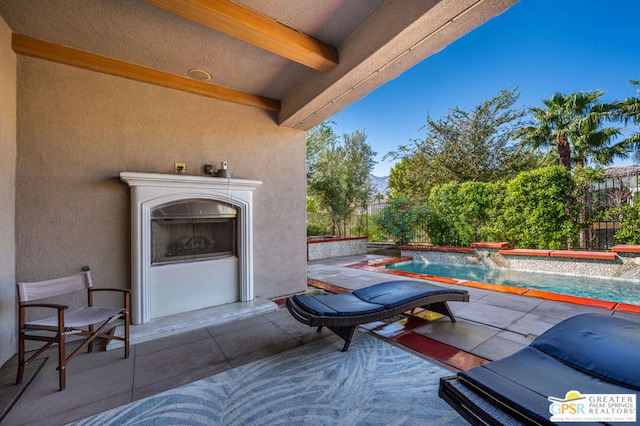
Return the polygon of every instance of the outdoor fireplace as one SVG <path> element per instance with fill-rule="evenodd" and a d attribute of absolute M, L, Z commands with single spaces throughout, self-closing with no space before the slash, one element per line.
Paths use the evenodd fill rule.
<path fill-rule="evenodd" d="M 213 200 L 190 199 L 170 203 L 151 209 L 151 265 L 155 265 L 212 259 L 216 258 L 237 256 L 236 245 L 236 225 L 237 209 L 231 205 Z"/>
<path fill-rule="evenodd" d="M 262 182 L 249 180 L 196 176 L 122 172 L 119 177 L 131 187 L 132 324 L 142 324 L 158 318 L 236 302 L 253 301 L 253 192 Z"/>

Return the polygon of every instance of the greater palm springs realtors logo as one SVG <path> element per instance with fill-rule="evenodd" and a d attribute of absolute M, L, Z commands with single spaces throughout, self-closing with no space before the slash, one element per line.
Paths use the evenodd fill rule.
<path fill-rule="evenodd" d="M 610 421 L 619 422 L 636 422 L 636 394 L 582 394 L 578 391 L 572 390 L 567 392 L 564 399 L 551 396 L 547 397 L 551 403 L 549 410 L 551 416 L 550 420 L 554 422 L 606 422 Z"/>

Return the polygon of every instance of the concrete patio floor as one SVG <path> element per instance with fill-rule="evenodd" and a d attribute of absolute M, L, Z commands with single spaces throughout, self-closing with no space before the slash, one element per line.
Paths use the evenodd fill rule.
<path fill-rule="evenodd" d="M 295 321 L 281 305 L 277 310 L 224 324 L 205 327 L 133 345 L 130 358 L 124 359 L 122 349 L 81 354 L 69 364 L 67 372 L 67 389 L 59 393 L 56 366 L 56 354 L 52 352 L 43 365 L 36 361 L 26 372 L 24 385 L 33 378 L 2 421 L 2 425 L 56 425 L 63 424 L 161 392 L 331 335 L 327 329 L 319 332 Z M 428 315 L 406 318 L 397 318 L 390 322 L 366 325 L 367 329 L 377 335 L 454 371 L 504 357 L 529 344 L 535 337 L 562 320 L 580 313 L 597 312 L 640 321 L 640 315 L 587 306 L 501 293 L 468 287 L 471 299 L 470 303 L 452 302 L 450 306 L 458 321 L 452 324 L 447 318 L 435 319 Z M 356 263 L 382 257 L 375 254 L 308 262 L 308 281 L 352 290 L 401 277 L 346 267 Z M 16 356 L 0 368 L 0 411 L 5 409 L 21 388 L 14 384 L 16 369 Z"/>

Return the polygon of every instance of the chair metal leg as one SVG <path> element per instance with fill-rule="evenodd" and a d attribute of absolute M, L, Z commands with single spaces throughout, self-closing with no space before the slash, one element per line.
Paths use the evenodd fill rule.
<path fill-rule="evenodd" d="M 16 385 L 21 383 L 23 379 L 24 370 L 25 362 L 25 336 L 24 332 L 25 320 L 25 313 L 22 304 L 19 306 L 18 331 L 18 369 L 16 381 Z"/>
<path fill-rule="evenodd" d="M 61 391 L 66 388 L 66 364 L 67 364 L 65 348 L 66 343 L 65 339 L 64 318 L 64 310 L 60 309 L 58 312 L 58 324 L 57 337 L 59 352 L 59 390 Z"/>
<path fill-rule="evenodd" d="M 125 358 L 129 358 L 130 354 L 130 340 L 129 336 L 130 328 L 130 316 L 128 308 L 127 310 L 124 318 L 125 338 Z"/>
<path fill-rule="evenodd" d="M 25 344 L 22 331 L 20 331 L 19 334 L 18 357 L 18 369 L 16 381 L 16 385 L 22 383 L 24 371 L 25 361 Z"/>
<path fill-rule="evenodd" d="M 58 337 L 59 361 L 59 390 L 61 391 L 65 390 L 66 386 L 66 364 L 65 341 L 65 337 L 64 333 L 60 333 Z"/>

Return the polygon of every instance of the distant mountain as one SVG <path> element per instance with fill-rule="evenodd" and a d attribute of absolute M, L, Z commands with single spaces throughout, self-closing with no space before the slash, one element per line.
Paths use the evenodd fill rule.
<path fill-rule="evenodd" d="M 389 186 L 388 181 L 388 176 L 380 177 L 375 176 L 370 174 L 369 180 L 371 188 L 372 197 L 379 193 L 386 197 Z"/>

